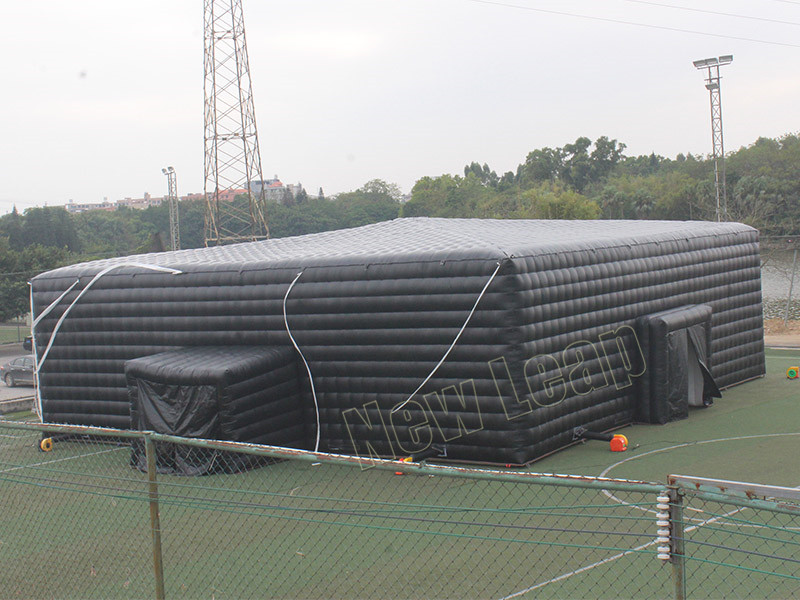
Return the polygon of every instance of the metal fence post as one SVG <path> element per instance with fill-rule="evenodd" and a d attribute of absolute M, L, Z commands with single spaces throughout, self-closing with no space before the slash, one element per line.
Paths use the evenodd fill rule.
<path fill-rule="evenodd" d="M 793 291 L 795 274 L 795 269 L 797 261 L 798 250 L 795 247 L 793 258 L 792 268 L 789 291 L 788 294 L 786 304 L 784 320 L 784 327 L 786 327 L 788 322 L 790 305 Z"/>
<path fill-rule="evenodd" d="M 149 486 L 149 494 L 150 516 L 153 544 L 153 562 L 155 574 L 156 590 L 156 600 L 164 600 L 165 596 L 162 556 L 160 521 L 158 499 L 158 487 L 156 477 L 156 459 L 155 444 L 149 434 L 144 434 L 144 438 Z"/>
<path fill-rule="evenodd" d="M 677 486 L 669 486 L 670 506 L 670 533 L 671 559 L 676 600 L 683 600 L 687 599 L 686 590 L 686 574 L 685 567 L 686 559 L 685 555 L 684 532 L 683 495 Z"/>

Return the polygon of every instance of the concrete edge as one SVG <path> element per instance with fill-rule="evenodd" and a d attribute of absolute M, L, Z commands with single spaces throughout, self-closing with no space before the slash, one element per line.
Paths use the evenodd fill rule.
<path fill-rule="evenodd" d="M 32 410 L 34 398 L 32 395 L 27 397 L 23 397 L 0 401 L 0 414 L 5 414 L 23 411 Z"/>

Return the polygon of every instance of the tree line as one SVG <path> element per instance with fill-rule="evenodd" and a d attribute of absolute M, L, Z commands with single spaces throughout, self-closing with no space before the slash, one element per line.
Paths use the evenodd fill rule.
<path fill-rule="evenodd" d="M 356 190 L 331 197 L 288 194 L 281 203 L 268 203 L 266 208 L 271 237 L 284 237 L 358 226 L 400 217 L 424 216 L 443 217 L 567 219 L 650 219 L 713 220 L 716 212 L 713 161 L 707 157 L 679 154 L 674 160 L 657 155 L 625 156 L 625 144 L 604 136 L 593 141 L 584 136 L 562 147 L 533 149 L 515 169 L 499 174 L 486 163 L 472 162 L 460 173 L 420 177 L 405 202 L 398 186 L 375 178 Z M 16 209 L 0 218 L 0 322 L 28 312 L 28 279 L 45 270 L 86 260 L 166 250 L 169 237 L 169 208 L 164 205 L 140 210 L 126 208 L 71 214 L 59 207 L 30 208 L 20 214 Z M 778 138 L 763 138 L 726 156 L 729 218 L 755 226 L 767 235 L 800 235 L 800 137 L 792 133 Z M 200 200 L 179 203 L 182 248 L 203 247 L 205 202 Z"/>
<path fill-rule="evenodd" d="M 657 155 L 624 156 L 625 144 L 603 136 L 594 141 L 581 136 L 573 143 L 557 148 L 542 148 L 530 152 L 516 170 L 499 175 L 486 164 L 472 163 L 466 166 L 463 174 L 421 178 L 414 186 L 411 199 L 403 208 L 402 214 L 453 217 L 572 219 L 598 218 L 615 219 L 714 220 L 717 212 L 713 161 L 707 157 L 679 154 L 674 160 Z M 790 134 L 776 139 L 760 138 L 753 144 L 726 155 L 728 220 L 749 223 L 767 235 L 792 235 L 800 233 L 800 216 L 797 209 L 800 198 L 800 137 Z"/>

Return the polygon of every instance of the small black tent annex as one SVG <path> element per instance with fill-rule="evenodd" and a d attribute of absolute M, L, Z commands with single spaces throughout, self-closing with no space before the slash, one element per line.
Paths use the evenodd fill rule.
<path fill-rule="evenodd" d="M 95 261 L 46 272 L 31 281 L 43 421 L 129 428 L 138 403 L 128 386 L 134 359 L 158 355 L 147 368 L 170 373 L 171 355 L 194 364 L 203 356 L 215 356 L 237 373 L 236 358 L 265 350 L 284 373 L 296 373 L 296 383 L 276 385 L 271 394 L 289 393 L 293 424 L 284 419 L 281 426 L 304 436 L 306 447 L 335 452 L 399 456 L 445 443 L 449 459 L 522 464 L 571 443 L 578 427 L 601 432 L 641 419 L 657 422 L 686 415 L 680 404 L 710 386 L 723 388 L 763 375 L 764 365 L 758 232 L 737 223 L 634 221 L 547 221 L 408 218 L 345 230 L 242 244 Z M 205 410 L 253 410 L 253 402 L 220 401 Z M 240 440 L 269 439 L 272 432 L 237 429 Z M 248 419 L 232 413 L 225 416 L 231 423 Z M 263 401 L 280 407 L 280 397 Z"/>

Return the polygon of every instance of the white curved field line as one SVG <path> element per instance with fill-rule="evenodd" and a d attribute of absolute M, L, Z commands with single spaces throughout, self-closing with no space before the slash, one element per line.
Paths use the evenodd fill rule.
<path fill-rule="evenodd" d="M 681 448 L 708 444 L 721 442 L 738 441 L 749 439 L 792 436 L 800 436 L 800 432 L 789 432 L 787 433 L 757 434 L 744 436 L 738 436 L 688 442 L 654 450 L 626 458 L 611 465 L 601 472 L 600 477 L 607 477 L 609 472 L 615 468 L 627 462 L 641 458 L 650 455 L 670 451 Z M 656 514 L 657 511 L 629 503 L 619 498 L 607 490 L 602 490 L 602 493 L 617 503 L 645 512 Z M 688 507 L 684 510 L 691 510 L 697 512 L 705 512 L 701 510 Z M 692 518 L 688 518 L 687 521 L 700 521 L 703 519 Z"/>
<path fill-rule="evenodd" d="M 523 595 L 535 590 L 609 563 L 657 544 L 657 540 L 653 541 L 619 553 L 604 559 L 531 586 L 503 597 L 499 600 L 509 600 Z M 650 455 L 686 447 L 713 443 L 749 439 L 789 436 L 800 436 L 800 432 L 788 433 L 761 434 L 704 440 L 679 444 L 654 450 L 626 458 L 611 465 L 601 472 L 600 477 L 606 477 L 611 470 L 627 462 Z M 684 529 L 684 533 L 688 533 L 708 524 L 715 523 L 744 510 L 744 506 L 723 514 L 703 520 L 699 519 L 686 519 L 697 523 Z M 607 490 L 601 490 L 607 497 L 623 505 L 652 513 L 657 512 L 624 501 L 616 497 Z M 705 512 L 698 509 L 693 509 L 699 512 Z M 744 524 L 736 524 L 741 528 Z M 756 524 L 751 527 L 761 527 Z"/>

